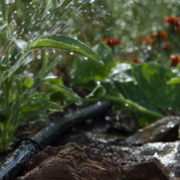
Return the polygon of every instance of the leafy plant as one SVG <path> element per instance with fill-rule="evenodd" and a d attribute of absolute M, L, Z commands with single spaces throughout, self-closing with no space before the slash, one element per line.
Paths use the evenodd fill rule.
<path fill-rule="evenodd" d="M 141 64 L 127 63 L 117 63 L 114 68 L 114 60 L 110 48 L 103 44 L 99 44 L 94 49 L 99 55 L 105 63 L 105 67 L 104 67 L 99 71 L 93 72 L 93 61 L 90 66 L 90 62 L 79 58 L 75 61 L 75 66 L 71 72 L 72 85 L 78 85 L 83 87 L 92 91 L 88 97 L 88 99 L 83 99 L 84 102 L 95 102 L 108 100 L 114 102 L 114 108 L 125 108 L 134 113 L 139 115 L 139 120 L 141 116 L 145 120 L 140 122 L 141 125 L 149 123 L 159 118 L 163 117 L 162 110 L 167 108 L 174 109 L 178 108 L 180 105 L 180 97 L 179 93 L 180 89 L 179 79 L 175 78 L 179 75 L 179 70 L 171 68 L 166 68 L 156 64 L 151 64 L 145 63 Z M 82 65 L 78 63 L 80 59 L 84 66 L 84 72 L 83 76 L 80 81 L 75 78 L 81 75 L 78 73 Z M 105 75 L 100 78 L 98 78 L 103 73 L 100 71 L 104 71 Z M 91 67 L 90 73 L 87 69 L 87 67 Z M 84 80 L 83 77 L 88 77 Z M 103 55 L 105 51 L 107 54 Z M 108 66 L 108 72 L 106 69 Z"/>
<path fill-rule="evenodd" d="M 62 107 L 60 106 L 58 102 L 54 102 L 50 97 L 53 92 L 59 92 L 62 96 L 64 100 L 67 99 L 72 102 L 76 101 L 80 101 L 81 99 L 75 92 L 70 89 L 66 87 L 57 80 L 57 77 L 52 74 L 51 71 L 62 58 L 60 57 L 55 58 L 52 62 L 49 62 L 49 56 L 46 50 L 44 50 L 44 59 L 42 67 L 38 74 L 35 78 L 26 78 L 22 76 L 22 74 L 31 60 L 33 59 L 33 51 L 40 48 L 51 48 L 62 49 L 73 52 L 78 53 L 89 58 L 94 61 L 98 64 L 101 64 L 101 60 L 99 56 L 88 47 L 84 44 L 76 40 L 66 36 L 62 35 L 54 35 L 40 36 L 27 42 L 20 40 L 14 39 L 16 38 L 11 39 L 13 32 L 13 30 L 9 24 L 8 17 L 7 6 L 5 0 L 1 0 L 1 9 L 3 17 L 3 24 L 1 27 L 1 31 L 4 35 L 3 37 L 5 41 L 4 47 L 5 51 L 5 57 L 0 59 L 0 85 L 2 93 L 0 100 L 0 152 L 6 151 L 11 141 L 15 136 L 16 131 L 20 124 L 25 121 L 37 119 L 48 115 L 53 112 L 59 111 L 63 111 Z M 15 49 L 11 48 L 11 44 L 15 44 Z M 39 87 L 40 91 L 37 91 Z"/>

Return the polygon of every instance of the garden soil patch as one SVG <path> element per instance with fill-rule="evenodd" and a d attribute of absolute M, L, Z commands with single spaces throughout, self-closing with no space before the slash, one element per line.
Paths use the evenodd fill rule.
<path fill-rule="evenodd" d="M 121 166 L 115 163 L 109 161 L 103 157 L 100 151 L 96 149 L 92 149 L 85 147 L 83 149 L 71 143 L 69 143 L 64 146 L 56 147 L 51 147 L 49 146 L 45 148 L 45 150 L 34 156 L 31 160 L 27 166 L 24 171 L 26 175 L 22 177 L 16 178 L 16 180 L 53 180 L 57 179 L 62 180 L 92 179 L 96 179 L 111 180 L 109 179 L 118 180 L 123 180 L 123 170 Z"/>
<path fill-rule="evenodd" d="M 18 180 L 153 180 L 169 180 L 169 170 L 164 166 L 160 163 L 160 161 L 154 158 L 147 161 L 143 163 L 136 164 L 126 167 L 121 166 L 114 162 L 110 161 L 102 155 L 98 149 L 91 149 L 87 147 L 82 148 L 72 143 L 65 144 L 67 145 L 56 147 L 52 147 L 48 146 L 42 151 L 33 157 L 29 163 L 26 167 L 22 176 L 15 179 Z"/>

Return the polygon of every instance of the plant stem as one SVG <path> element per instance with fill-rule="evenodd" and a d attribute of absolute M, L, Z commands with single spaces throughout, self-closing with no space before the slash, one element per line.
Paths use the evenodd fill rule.
<path fill-rule="evenodd" d="M 122 98 L 123 97 L 111 96 L 104 96 L 104 97 L 99 99 L 97 98 L 83 99 L 82 102 L 91 102 L 106 101 L 108 100 L 109 101 L 120 103 L 124 105 L 130 109 L 135 110 L 143 114 L 148 115 L 159 118 L 163 118 L 164 116 L 161 114 L 145 108 L 134 102 L 128 99 Z"/>

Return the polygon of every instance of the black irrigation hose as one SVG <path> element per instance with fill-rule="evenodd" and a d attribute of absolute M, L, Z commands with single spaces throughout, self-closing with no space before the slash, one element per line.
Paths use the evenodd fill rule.
<path fill-rule="evenodd" d="M 21 139 L 17 142 L 16 143 L 13 149 L 13 151 L 20 145 L 22 141 L 30 141 L 32 144 L 37 145 L 37 146 L 41 152 L 42 150 L 42 148 L 38 142 L 32 139 L 28 138 L 23 138 Z"/>
<path fill-rule="evenodd" d="M 66 116 L 62 119 L 54 123 L 52 123 L 47 127 L 46 127 L 34 136 L 33 136 L 32 140 L 35 141 L 43 148 L 58 140 L 62 134 L 64 132 L 71 127 L 77 123 L 83 122 L 85 120 L 102 114 L 106 112 L 110 106 L 110 102 L 103 102 L 98 105 L 96 104 L 74 113 Z M 22 171 L 25 166 L 29 161 L 32 157 L 33 155 L 37 153 L 37 146 L 34 146 L 30 143 L 25 143 L 18 148 L 13 152 L 7 156 L 5 160 L 0 163 L 0 180 L 14 180 Z"/>

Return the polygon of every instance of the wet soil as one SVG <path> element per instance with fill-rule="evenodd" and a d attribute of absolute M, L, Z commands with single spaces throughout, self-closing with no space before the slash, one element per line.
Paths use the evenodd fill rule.
<path fill-rule="evenodd" d="M 83 149 L 89 148 L 89 151 L 94 148 L 99 153 L 100 151 L 100 157 L 105 158 L 109 162 L 117 164 L 113 167 L 120 169 L 117 172 L 119 179 L 140 179 L 143 177 L 137 177 L 138 171 L 134 173 L 134 169 L 141 169 L 141 167 L 146 167 L 145 169 L 143 168 L 142 171 L 146 172 L 145 174 L 153 173 L 157 174 L 156 171 L 160 173 L 160 179 L 168 179 L 164 172 L 161 176 L 162 170 L 161 170 L 163 166 L 160 164 L 161 168 L 158 168 L 159 160 L 158 162 L 151 156 L 137 155 L 133 153 L 137 147 L 127 144 L 125 141 L 129 136 L 138 130 L 138 126 L 135 119 L 120 111 L 115 112 L 110 111 L 100 116 L 92 119 L 88 119 L 84 122 L 76 125 L 63 134 L 59 140 L 51 145 L 58 147 L 55 151 L 48 147 L 51 152 L 57 152 L 57 149 L 61 150 L 63 146 L 70 142 L 74 143 Z M 50 117 L 48 122 L 44 120 L 40 122 L 33 123 L 24 123 L 19 129 L 19 131 L 29 130 L 30 134 L 21 137 L 31 137 L 47 124 L 56 120 L 64 115 L 61 113 L 56 113 Z M 77 171 L 71 171 L 72 178 L 69 177 L 69 169 L 73 168 L 78 167 L 76 163 L 81 163 L 71 159 L 74 163 L 67 167 L 67 176 L 63 179 L 79 179 L 81 177 L 86 177 L 86 175 L 82 173 L 77 174 Z M 103 176 L 98 173 L 105 173 L 103 169 L 111 169 L 107 167 L 112 165 L 102 166 L 101 162 L 96 162 L 95 165 L 97 165 L 100 172 L 96 173 L 98 177 Z M 39 168 L 38 171 L 36 162 L 34 166 L 29 169 L 27 166 L 25 172 L 30 173 L 30 169 L 34 172 L 39 172 Z M 72 108 L 65 110 L 66 114 L 84 107 L 79 107 L 75 106 Z M 89 176 L 90 176 L 94 173 L 92 162 L 88 162 L 88 168 L 91 169 Z M 71 155 L 71 158 L 76 157 L 77 152 Z M 62 164 L 55 164 L 62 170 Z M 52 169 L 55 167 L 51 167 L 50 175 L 56 169 Z M 48 157 L 42 156 L 40 160 L 44 160 Z M 80 154 L 80 158 L 84 157 L 84 154 Z M 42 172 L 46 172 L 48 171 L 42 168 Z M 110 174 L 114 174 L 114 168 Z M 94 179 L 102 179 L 100 178 L 94 177 Z M 50 162 L 54 161 L 51 158 Z M 61 177 L 61 174 L 56 175 Z M 46 178 L 42 180 L 49 179 L 50 178 Z M 153 169 L 150 171 L 147 169 Z M 129 178 L 125 178 L 126 175 Z M 81 178 L 82 180 L 87 178 Z M 116 179 L 114 178 L 108 178 L 111 179 Z M 87 169 L 83 171 L 84 173 Z M 35 171 L 32 169 L 35 168 Z M 129 172 L 129 175 L 126 174 Z M 135 176 L 131 175 L 135 174 Z M 89 166 L 92 165 L 92 167 Z"/>

